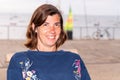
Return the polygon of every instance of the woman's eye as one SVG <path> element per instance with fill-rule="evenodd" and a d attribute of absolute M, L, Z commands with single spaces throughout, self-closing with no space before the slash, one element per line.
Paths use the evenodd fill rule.
<path fill-rule="evenodd" d="M 43 26 L 48 26 L 48 23 L 44 23 Z"/>
<path fill-rule="evenodd" d="M 52 27 L 50 26 L 54 27 L 52 26 L 56 27 L 60 27 L 61 25 L 59 22 L 57 23 L 53 23 L 55 24 L 51 25 L 49 23 L 45 23 L 44 22 L 43 27 Z"/>
<path fill-rule="evenodd" d="M 61 26 L 60 23 L 55 23 L 56 28 L 57 27 L 60 27 Z"/>

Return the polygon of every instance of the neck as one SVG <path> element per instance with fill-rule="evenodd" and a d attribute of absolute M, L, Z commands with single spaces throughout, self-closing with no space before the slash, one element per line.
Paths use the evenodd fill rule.
<path fill-rule="evenodd" d="M 43 48 L 42 46 L 42 48 L 38 46 L 36 49 L 38 51 L 57 51 L 56 47 L 50 48 L 52 47 L 48 48 Z"/>

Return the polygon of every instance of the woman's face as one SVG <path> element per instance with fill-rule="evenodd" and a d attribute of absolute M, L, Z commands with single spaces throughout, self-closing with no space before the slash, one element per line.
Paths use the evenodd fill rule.
<path fill-rule="evenodd" d="M 60 18 L 58 14 L 54 14 L 56 15 L 51 15 L 53 16 L 49 15 L 44 23 L 36 29 L 38 42 L 39 47 L 56 47 L 56 42 L 58 39 L 60 35 L 61 29 Z"/>

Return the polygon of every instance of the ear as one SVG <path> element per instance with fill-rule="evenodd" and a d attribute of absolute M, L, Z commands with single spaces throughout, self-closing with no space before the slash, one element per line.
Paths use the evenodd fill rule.
<path fill-rule="evenodd" d="M 37 32 L 36 28 L 35 30 L 35 25 L 36 24 L 32 23 L 32 27 L 33 31 Z"/>

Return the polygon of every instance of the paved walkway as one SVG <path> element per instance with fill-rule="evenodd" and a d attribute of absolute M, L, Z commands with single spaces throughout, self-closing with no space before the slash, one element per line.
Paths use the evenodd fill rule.
<path fill-rule="evenodd" d="M 93 80 L 120 80 L 120 50 L 119 51 L 120 47 L 120 40 L 100 40 L 102 41 L 98 40 L 71 40 L 73 41 L 68 41 L 61 47 L 59 48 L 62 49 L 77 49 L 80 55 L 84 61 L 92 79 Z M 4 40 L 0 40 L 0 46 L 1 44 L 0 51 L 0 61 L 2 58 L 2 63 L 4 64 L 5 59 L 5 55 L 9 53 L 13 53 L 17 51 L 26 50 L 26 49 L 23 45 L 24 41 L 20 40 L 15 41 L 11 40 L 12 41 Z M 6 72 L 5 73 L 6 69 L 7 68 L 0 68 L 0 74 L 4 76 L 5 76 Z M 5 77 L 1 78 L 3 79 L 0 79 L 1 80 L 5 80 Z"/>
<path fill-rule="evenodd" d="M 86 64 L 86 65 L 91 76 L 92 80 L 120 80 L 120 68 L 119 70 L 120 66 L 120 40 L 114 40 L 104 41 L 106 40 L 102 41 L 86 40 L 80 40 L 78 41 L 69 41 L 62 47 L 70 48 L 74 48 L 80 51 L 79 52 L 79 53 L 83 59 Z"/>

